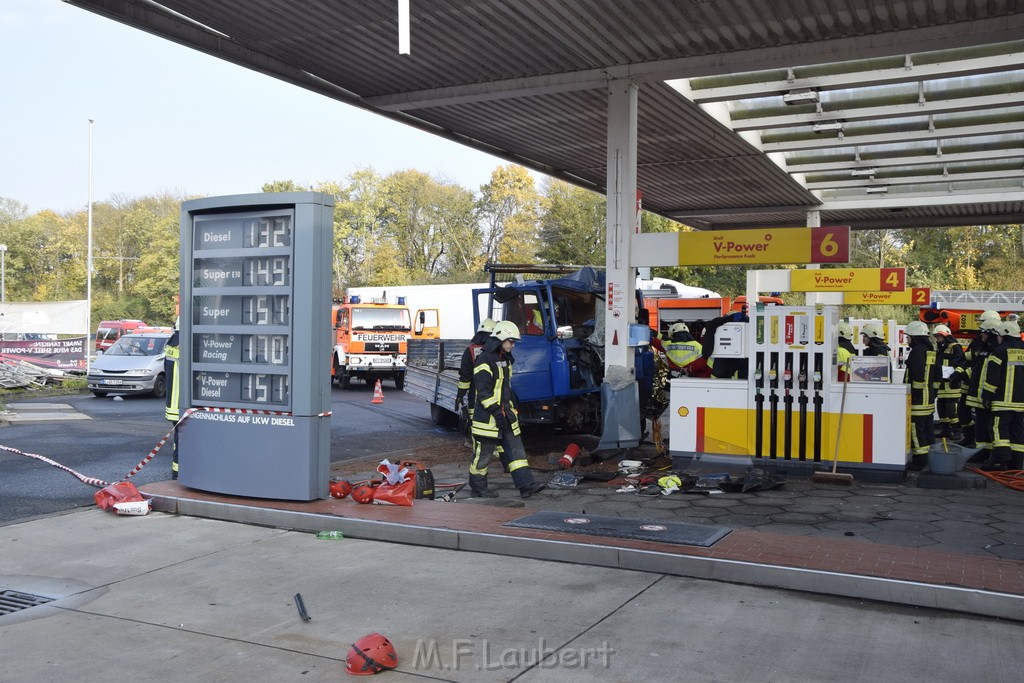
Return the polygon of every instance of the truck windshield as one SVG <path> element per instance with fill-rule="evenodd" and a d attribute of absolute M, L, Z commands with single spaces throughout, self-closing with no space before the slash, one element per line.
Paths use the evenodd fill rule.
<path fill-rule="evenodd" d="M 411 328 L 411 321 L 408 309 L 400 308 L 357 307 L 352 309 L 352 329 L 395 331 L 401 331 L 408 332 Z"/>

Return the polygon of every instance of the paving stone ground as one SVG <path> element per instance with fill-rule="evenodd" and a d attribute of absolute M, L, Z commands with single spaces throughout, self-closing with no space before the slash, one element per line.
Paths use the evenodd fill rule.
<path fill-rule="evenodd" d="M 519 506 L 644 519 L 681 521 L 828 539 L 851 538 L 881 544 L 948 551 L 1024 561 L 1024 494 L 988 480 L 984 488 L 946 490 L 917 487 L 917 474 L 911 473 L 901 483 L 876 483 L 856 481 L 852 486 L 815 483 L 805 479 L 790 479 L 782 488 L 752 493 L 720 493 L 709 495 L 677 493 L 666 496 L 643 496 L 633 493 L 618 493 L 607 483 L 583 480 L 575 488 L 549 490 L 521 502 L 509 476 L 493 465 L 490 472 L 491 485 L 502 494 L 498 500 L 469 499 L 467 490 L 458 499 L 477 505 Z M 419 450 L 413 456 L 429 464 L 438 482 L 465 481 L 470 451 L 460 444 L 456 449 Z M 547 482 L 553 475 L 538 469 L 550 469 L 551 452 L 561 452 L 558 439 L 527 442 L 536 479 Z M 372 470 L 369 463 L 349 462 L 341 474 Z M 654 455 L 653 451 L 629 454 L 630 458 Z M 614 462 L 603 464 L 602 470 L 614 469 Z M 592 466 L 575 471 L 592 471 Z"/>

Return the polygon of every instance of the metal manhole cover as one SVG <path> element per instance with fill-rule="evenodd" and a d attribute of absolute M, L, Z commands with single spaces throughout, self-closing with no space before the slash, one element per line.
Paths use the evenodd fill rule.
<path fill-rule="evenodd" d="M 729 533 L 732 529 L 725 527 L 676 522 L 658 522 L 646 520 L 594 515 L 583 517 L 566 517 L 566 512 L 550 511 L 540 511 L 525 517 L 505 523 L 504 526 L 574 533 L 578 534 L 660 542 L 665 543 L 709 547 Z"/>
<path fill-rule="evenodd" d="M 11 614 L 23 610 L 52 602 L 52 598 L 11 590 L 2 590 L 0 593 L 0 616 Z"/>

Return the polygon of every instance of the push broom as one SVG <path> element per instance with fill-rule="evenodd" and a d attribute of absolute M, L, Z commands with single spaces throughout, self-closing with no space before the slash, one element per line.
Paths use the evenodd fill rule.
<path fill-rule="evenodd" d="M 814 472 L 811 477 L 811 482 L 822 483 L 852 485 L 853 481 L 853 475 L 844 473 L 837 473 L 838 455 L 844 414 L 845 412 L 845 403 L 850 374 L 850 364 L 848 359 L 844 367 L 845 371 L 845 375 L 841 397 L 840 410 L 837 428 L 837 433 L 831 472 L 825 471 Z"/>

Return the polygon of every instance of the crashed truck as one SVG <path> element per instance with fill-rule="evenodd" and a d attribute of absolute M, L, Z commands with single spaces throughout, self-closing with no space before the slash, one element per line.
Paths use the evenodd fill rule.
<path fill-rule="evenodd" d="M 488 264 L 484 270 L 490 274 L 489 287 L 474 290 L 465 305 L 473 308 L 474 331 L 485 317 L 515 322 L 522 336 L 515 346 L 512 385 L 523 425 L 545 425 L 572 433 L 600 433 L 602 425 L 601 389 L 604 378 L 604 313 L 607 308 L 604 270 L 579 266 Z M 455 413 L 459 366 L 470 339 L 409 339 L 405 391 L 427 401 L 434 424 L 467 427 L 468 415 Z M 651 396 L 653 359 L 649 346 L 636 346 L 636 375 L 639 387 L 641 416 Z"/>

